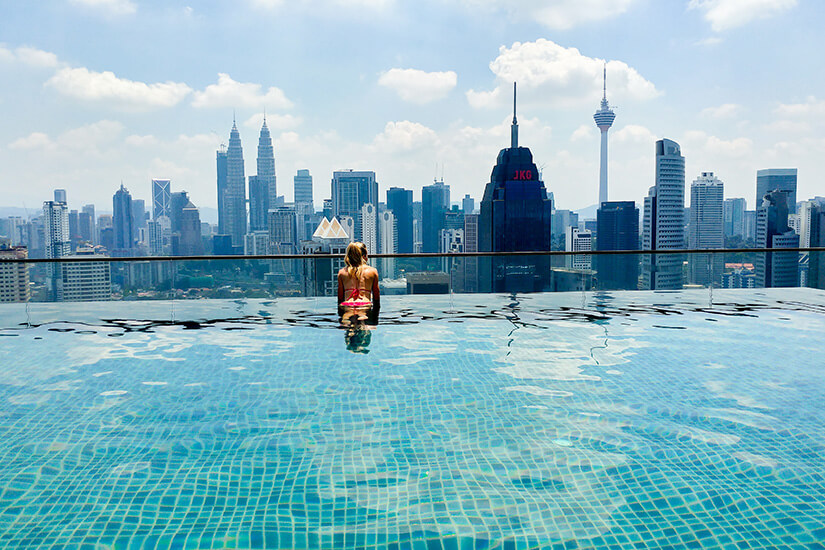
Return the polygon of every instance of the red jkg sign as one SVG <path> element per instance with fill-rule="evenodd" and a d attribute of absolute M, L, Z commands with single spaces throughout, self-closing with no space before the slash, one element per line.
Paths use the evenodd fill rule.
<path fill-rule="evenodd" d="M 532 170 L 518 170 L 514 172 L 513 180 L 532 180 Z"/>

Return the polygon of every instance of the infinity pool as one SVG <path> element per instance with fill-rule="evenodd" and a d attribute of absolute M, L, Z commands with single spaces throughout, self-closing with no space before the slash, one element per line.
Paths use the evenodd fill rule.
<path fill-rule="evenodd" d="M 796 289 L 782 292 L 718 291 L 711 302 L 707 292 L 464 296 L 387 298 L 379 325 L 368 332 L 340 329 L 329 299 L 230 302 L 223 301 L 39 305 L 0 308 L 0 547 L 52 548 L 823 548 L 825 527 L 825 292 Z"/>

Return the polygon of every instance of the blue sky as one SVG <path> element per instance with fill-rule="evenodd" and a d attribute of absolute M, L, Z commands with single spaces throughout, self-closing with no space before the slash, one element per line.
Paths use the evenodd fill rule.
<path fill-rule="evenodd" d="M 174 190 L 187 190 L 197 206 L 215 207 L 215 149 L 227 140 L 234 110 L 241 131 L 248 175 L 255 173 L 255 149 L 264 108 L 274 137 L 279 192 L 291 200 L 293 176 L 298 168 L 309 168 L 315 180 L 315 202 L 327 197 L 333 169 L 375 169 L 382 190 L 398 185 L 416 190 L 443 173 L 456 201 L 466 192 L 479 199 L 499 149 L 508 145 L 512 80 L 519 80 L 520 143 L 530 147 L 559 208 L 581 208 L 597 202 L 599 134 L 591 118 L 601 96 L 601 66 L 608 60 L 608 98 L 618 109 L 610 140 L 610 199 L 640 201 L 654 181 L 654 141 L 664 136 L 678 141 L 686 158 L 688 184 L 703 171 L 713 171 L 726 183 L 726 196 L 744 196 L 753 209 L 757 168 L 799 167 L 799 198 L 825 195 L 825 182 L 816 162 L 825 152 L 825 96 L 820 58 L 825 4 L 817 0 L 376 0 L 250 0 L 193 2 L 128 0 L 47 0 L 4 5 L 0 19 L 0 184 L 4 192 L 1 205 L 38 208 L 56 186 L 67 188 L 72 209 L 90 202 L 107 211 L 121 179 L 137 198 L 149 198 L 151 178 L 172 178 Z"/>

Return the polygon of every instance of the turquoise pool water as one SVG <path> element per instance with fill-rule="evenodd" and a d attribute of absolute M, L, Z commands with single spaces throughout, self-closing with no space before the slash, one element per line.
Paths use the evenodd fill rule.
<path fill-rule="evenodd" d="M 328 310 L 331 300 L 296 299 L 271 302 L 121 303 L 0 308 L 0 547 L 23 548 L 823 548 L 825 530 L 825 292 L 796 290 L 781 292 L 717 292 L 711 304 L 706 293 L 549 294 L 525 296 L 401 297 L 386 301 L 380 325 L 367 333 L 343 331 Z"/>

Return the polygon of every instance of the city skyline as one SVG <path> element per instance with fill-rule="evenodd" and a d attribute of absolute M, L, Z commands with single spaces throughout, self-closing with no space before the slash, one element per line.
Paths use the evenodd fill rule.
<path fill-rule="evenodd" d="M 338 169 L 374 170 L 384 189 L 395 186 L 418 191 L 442 171 L 456 198 L 468 193 L 478 199 L 489 174 L 489 158 L 499 150 L 509 131 L 508 98 L 513 79 L 519 81 L 522 141 L 530 144 L 543 178 L 561 208 L 578 209 L 598 203 L 599 133 L 592 123 L 592 108 L 602 95 L 602 69 L 605 59 L 610 98 L 620 109 L 610 137 L 610 200 L 641 200 L 654 177 L 653 145 L 658 137 L 671 137 L 683 146 L 689 178 L 711 170 L 726 182 L 727 196 L 750 198 L 757 169 L 798 167 L 800 198 L 821 194 L 814 169 L 823 145 L 814 128 L 825 109 L 816 97 L 822 77 L 795 64 L 822 41 L 813 31 L 822 19 L 822 5 L 801 1 L 766 2 L 739 10 L 736 22 L 724 18 L 724 0 L 665 6 L 644 0 L 603 3 L 609 9 L 584 9 L 563 1 L 543 12 L 522 1 L 506 9 L 491 1 L 475 14 L 456 4 L 407 10 L 392 0 L 364 3 L 350 10 L 328 5 L 323 16 L 265 1 L 240 3 L 228 18 L 221 8 L 129 1 L 98 3 L 78 0 L 22 6 L 0 23 L 5 42 L 0 47 L 0 73 L 16 86 L 3 89 L 2 103 L 16 105 L 0 135 L 1 182 L 9 191 L 4 206 L 27 206 L 34 211 L 56 186 L 69 189 L 72 203 L 105 205 L 120 179 L 139 199 L 150 200 L 150 179 L 171 178 L 176 189 L 187 189 L 200 207 L 215 208 L 213 151 L 226 141 L 228 122 L 235 107 L 242 136 L 250 145 L 267 109 L 278 175 L 289 178 L 303 167 L 315 175 L 315 200 L 323 201 L 326 178 Z M 376 15 L 358 26 L 375 32 L 387 52 L 353 55 L 367 46 L 351 40 L 334 53 L 335 37 L 362 14 Z M 406 33 L 393 33 L 403 24 L 428 20 L 437 34 L 453 18 L 470 28 L 423 44 Z M 249 32 L 211 47 L 205 43 L 207 29 L 291 25 L 283 35 Z M 149 24 L 175 29 L 176 40 L 146 45 L 139 61 L 129 47 Z M 292 48 L 297 54 L 260 61 L 248 53 L 264 47 Z M 448 46 L 472 31 L 479 47 L 470 52 Z M 307 70 L 321 64 L 321 79 L 334 87 L 309 85 Z M 72 39 L 92 27 L 100 30 L 100 42 Z M 771 73 L 771 86 L 759 86 L 756 73 Z M 244 173 L 254 174 L 256 160 L 247 154 Z M 764 43 L 752 39 L 769 29 L 772 40 Z M 645 28 L 644 37 L 627 36 L 634 27 Z M 653 39 L 662 46 L 653 56 L 647 44 Z M 116 35 L 124 42 L 100 48 Z M 760 70 L 755 72 L 745 60 L 758 61 Z M 193 60 L 182 45 L 199 53 Z M 535 75 L 525 71 L 530 66 L 541 67 Z M 290 186 L 281 191 L 291 201 Z"/>

